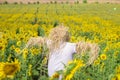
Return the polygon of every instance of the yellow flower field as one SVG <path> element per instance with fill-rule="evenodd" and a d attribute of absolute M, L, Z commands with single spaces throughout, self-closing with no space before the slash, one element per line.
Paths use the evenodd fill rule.
<path fill-rule="evenodd" d="M 49 33 L 51 29 L 62 23 L 66 26 L 69 27 L 69 31 L 71 35 L 71 37 L 70 41 L 72 42 L 85 41 L 93 43 L 97 43 L 100 47 L 100 50 L 98 58 L 92 65 L 86 67 L 85 65 L 85 61 L 83 61 L 87 59 L 84 55 L 82 58 L 79 54 L 75 54 L 74 57 L 74 61 L 68 62 L 70 63 L 66 66 L 66 70 L 58 72 L 57 74 L 63 74 L 63 80 L 120 80 L 120 19 L 120 5 L 118 4 L 28 4 L 30 5 L 22 4 L 9 4 L 5 5 L 1 4 L 0 7 L 0 80 L 12 80 L 48 80 L 50 79 L 47 74 L 47 62 L 46 55 L 48 52 L 47 48 L 44 46 L 39 47 L 37 46 L 28 49 L 24 49 L 25 45 L 30 38 L 31 37 L 44 36 L 48 36 Z M 54 80 L 58 78 L 59 77 L 54 76 L 51 78 Z"/>

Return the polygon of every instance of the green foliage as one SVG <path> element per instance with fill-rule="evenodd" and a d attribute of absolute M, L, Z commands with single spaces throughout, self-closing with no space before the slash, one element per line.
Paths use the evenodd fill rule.
<path fill-rule="evenodd" d="M 87 3 L 87 0 L 83 0 L 83 3 Z"/>
<path fill-rule="evenodd" d="M 38 19 L 37 17 L 34 17 L 33 21 L 30 23 L 33 25 L 37 23 Z M 36 13 L 35 12 L 35 14 L 36 14 Z"/>
<path fill-rule="evenodd" d="M 5 61 L 6 62 L 9 55 L 10 54 L 12 54 L 11 60 L 13 61 L 16 56 L 15 52 L 9 48 L 11 47 L 11 46 L 16 44 L 16 40 L 10 40 L 12 39 L 8 40 L 8 45 L 7 43 L 6 49 L 4 53 L 4 56 L 3 61 Z"/>
<path fill-rule="evenodd" d="M 38 80 L 49 80 L 49 78 L 45 76 L 41 76 Z"/>
<path fill-rule="evenodd" d="M 47 72 L 47 67 L 44 66 L 47 64 L 43 64 L 42 61 L 44 58 L 45 54 L 41 54 L 43 53 L 39 51 L 38 54 L 34 55 L 33 56 L 34 52 L 33 54 L 30 50 L 26 58 L 27 59 L 24 59 L 22 54 L 21 53 L 18 57 L 17 55 L 17 60 L 18 58 L 21 62 L 21 67 L 20 72 L 17 73 L 14 79 L 15 80 L 20 78 L 21 76 L 21 78 L 27 80 L 25 79 L 33 80 L 37 80 L 43 76 L 45 77 L 43 78 L 47 78 L 48 77 Z M 29 66 L 32 65 L 30 73 L 32 74 L 30 76 L 29 74 L 29 68 L 30 70 Z"/>
<path fill-rule="evenodd" d="M 108 51 L 107 59 L 105 60 L 99 60 L 99 64 L 94 64 L 84 67 L 81 69 L 76 71 L 76 73 L 74 75 L 73 80 L 79 80 L 77 79 L 84 80 L 88 80 L 86 79 L 95 80 L 111 80 L 111 79 L 115 73 L 116 65 L 117 67 L 120 63 L 119 58 L 120 58 L 120 54 L 115 58 L 113 53 L 116 51 L 110 50 L 112 51 Z M 82 57 L 82 60 L 86 60 L 86 58 L 84 57 Z M 80 58 L 77 56 L 75 56 L 75 58 Z M 100 59 L 100 56 L 99 57 Z"/>
<path fill-rule="evenodd" d="M 16 29 L 16 34 L 19 34 L 20 32 L 19 28 Z"/>
<path fill-rule="evenodd" d="M 59 25 L 59 23 L 56 19 L 56 21 L 54 21 L 53 27 L 55 27 Z"/>
<path fill-rule="evenodd" d="M 41 37 L 45 36 L 45 33 L 43 29 L 41 29 L 43 28 L 39 26 L 37 30 L 38 34 L 38 36 L 43 36 Z"/>

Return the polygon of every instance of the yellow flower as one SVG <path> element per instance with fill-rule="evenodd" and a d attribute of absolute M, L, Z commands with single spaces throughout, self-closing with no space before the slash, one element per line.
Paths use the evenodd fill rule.
<path fill-rule="evenodd" d="M 21 45 L 21 41 L 18 41 L 17 44 L 17 46 L 20 46 Z"/>
<path fill-rule="evenodd" d="M 5 45 L 0 45 L 0 50 L 4 50 L 5 49 Z"/>
<path fill-rule="evenodd" d="M 77 39 L 73 36 L 72 35 L 70 41 L 73 42 L 77 41 L 75 40 Z"/>
<path fill-rule="evenodd" d="M 3 33 L 1 31 L 0 34 L 0 38 L 2 38 Z"/>
<path fill-rule="evenodd" d="M 55 78 L 59 78 L 59 74 L 56 72 L 50 79 L 50 80 L 54 80 Z"/>
<path fill-rule="evenodd" d="M 104 50 L 104 52 L 107 52 L 109 49 L 107 46 Z"/>
<path fill-rule="evenodd" d="M 19 54 L 20 52 L 20 48 L 15 48 L 15 52 Z"/>
<path fill-rule="evenodd" d="M 24 49 L 23 53 L 23 57 L 25 60 L 28 54 L 28 50 L 26 49 Z"/>
<path fill-rule="evenodd" d="M 94 63 L 94 65 L 99 65 L 100 63 L 100 61 L 99 60 L 95 60 Z"/>
<path fill-rule="evenodd" d="M 31 70 L 32 70 L 32 66 L 33 65 L 29 64 L 28 75 L 31 76 L 32 75 Z"/>
<path fill-rule="evenodd" d="M 117 68 L 116 66 L 116 72 L 119 73 L 120 73 L 120 64 Z"/>
<path fill-rule="evenodd" d="M 71 60 L 69 62 L 68 60 L 68 65 L 74 62 Z"/>
<path fill-rule="evenodd" d="M 56 73 L 52 76 L 55 78 L 59 78 L 59 74 L 57 73 Z"/>
<path fill-rule="evenodd" d="M 103 62 L 100 67 L 100 71 L 103 71 L 105 64 Z"/>
<path fill-rule="evenodd" d="M 118 56 L 119 52 L 117 51 L 115 52 L 114 53 L 114 57 L 116 58 Z"/>
<path fill-rule="evenodd" d="M 68 76 L 64 79 L 67 80 L 71 80 L 73 76 L 73 74 L 71 74 L 67 75 Z"/>
<path fill-rule="evenodd" d="M 9 62 L 11 59 L 11 55 L 10 53 L 7 59 Z"/>
<path fill-rule="evenodd" d="M 104 53 L 100 55 L 101 60 L 106 60 L 107 58 L 106 54 Z"/>
<path fill-rule="evenodd" d="M 116 74 L 117 80 L 120 80 L 120 73 L 118 74 Z"/>
<path fill-rule="evenodd" d="M 71 80 L 74 75 L 74 74 L 77 70 L 83 66 L 86 66 L 84 65 L 82 60 L 76 60 L 75 58 L 75 60 L 71 62 L 71 60 L 69 66 L 68 64 L 68 68 L 71 63 L 72 64 L 76 64 L 76 65 L 70 72 L 70 74 L 67 74 L 65 78 L 65 80 Z"/>
<path fill-rule="evenodd" d="M 42 64 L 46 64 L 47 62 L 47 57 L 46 57 L 42 60 Z"/>
<path fill-rule="evenodd" d="M 15 46 L 13 44 L 10 48 L 14 50 L 15 48 Z"/>
<path fill-rule="evenodd" d="M 41 53 L 41 49 L 34 48 L 30 49 L 30 50 L 32 54 L 33 55 L 37 55 L 40 51 Z"/>
<path fill-rule="evenodd" d="M 110 80 L 117 80 L 115 77 Z"/>
<path fill-rule="evenodd" d="M 120 73 L 118 74 L 117 74 L 111 79 L 114 80 L 120 80 Z"/>
<path fill-rule="evenodd" d="M 20 62 L 19 64 L 18 60 L 14 60 L 16 61 L 11 63 L 6 62 L 4 63 L 5 62 L 0 63 L 0 78 L 12 78 L 15 74 L 16 72 L 20 70 Z"/>

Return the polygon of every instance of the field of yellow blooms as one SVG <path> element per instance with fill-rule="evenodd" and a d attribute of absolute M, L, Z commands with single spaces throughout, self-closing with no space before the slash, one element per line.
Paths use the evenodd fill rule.
<path fill-rule="evenodd" d="M 30 5 L 22 4 L 9 4 L 5 5 L 1 4 L 0 7 L 0 80 L 53 80 L 57 80 L 57 79 L 62 72 L 63 76 L 63 80 L 120 80 L 120 5 L 118 4 L 28 4 Z M 50 78 L 48 77 L 47 72 L 47 59 L 46 54 L 48 53 L 48 49 L 44 46 L 39 47 L 37 46 L 31 47 L 33 48 L 24 49 L 25 46 L 30 37 L 44 36 L 48 36 L 50 29 L 51 29 L 61 23 L 65 24 L 64 25 L 69 27 L 69 31 L 71 34 L 71 42 L 85 41 L 93 43 L 97 43 L 100 47 L 100 50 L 98 58 L 94 62 L 92 65 L 86 67 L 84 61 L 87 60 L 87 57 L 83 55 L 81 56 L 77 54 L 74 55 L 74 60 L 67 65 L 65 69 L 65 71 L 61 71 L 57 73 Z"/>

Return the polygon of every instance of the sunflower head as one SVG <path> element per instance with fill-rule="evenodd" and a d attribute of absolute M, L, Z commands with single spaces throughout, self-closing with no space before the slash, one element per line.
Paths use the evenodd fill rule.
<path fill-rule="evenodd" d="M 20 64 L 17 59 L 16 61 L 15 59 L 15 62 L 7 63 L 9 62 L 4 62 L 0 63 L 0 78 L 7 78 L 15 75 L 16 72 L 20 70 Z"/>
<path fill-rule="evenodd" d="M 100 55 L 101 60 L 106 60 L 107 58 L 106 54 L 104 53 Z"/>

